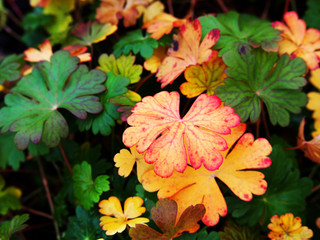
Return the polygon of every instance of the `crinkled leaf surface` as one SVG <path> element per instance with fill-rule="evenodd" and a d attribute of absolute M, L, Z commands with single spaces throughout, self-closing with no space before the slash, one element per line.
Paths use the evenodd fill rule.
<path fill-rule="evenodd" d="M 130 81 L 128 78 L 114 75 L 113 72 L 107 72 L 107 79 L 105 84 L 107 91 L 100 95 L 101 102 L 103 106 L 104 110 L 97 116 L 89 115 L 86 120 L 78 120 L 78 124 L 81 131 L 88 130 L 92 127 L 92 132 L 95 134 L 101 133 L 103 135 L 108 135 L 111 133 L 111 129 L 115 124 L 115 120 L 120 119 L 120 113 L 116 110 L 119 108 L 115 104 L 110 101 L 111 98 L 124 94 L 128 91 L 127 86 L 129 85 Z"/>
<path fill-rule="evenodd" d="M 228 205 L 233 217 L 241 224 L 245 224 L 249 226 L 254 226 L 259 223 L 263 225 L 266 230 L 271 217 L 276 214 L 280 215 L 289 212 L 295 214 L 293 215 L 301 216 L 306 206 L 305 197 L 311 193 L 312 181 L 306 177 L 300 178 L 300 174 L 298 169 L 292 167 L 292 161 L 285 152 L 281 146 L 277 145 L 273 147 L 273 151 L 270 157 L 272 160 L 272 166 L 263 171 L 266 177 L 268 184 L 268 188 L 266 192 L 263 196 L 259 196 L 255 198 L 250 202 L 245 202 L 241 201 L 235 197 L 228 197 L 227 200 Z"/>
<path fill-rule="evenodd" d="M 97 113 L 103 110 L 98 97 L 92 95 L 101 92 L 106 88 L 102 84 L 105 80 L 105 74 L 99 70 L 93 70 L 89 71 L 87 67 L 83 65 L 77 66 L 79 59 L 75 57 L 70 57 L 69 52 L 65 51 L 57 51 L 51 58 L 51 62 L 44 61 L 37 64 L 32 73 L 22 78 L 12 90 L 12 93 L 6 95 L 5 100 L 7 106 L 0 109 L 0 122 L 1 132 L 3 133 L 9 130 L 15 132 L 15 142 L 18 149 L 25 149 L 28 145 L 30 140 L 34 143 L 39 143 L 40 139 L 47 145 L 51 147 L 58 145 L 61 137 L 66 137 L 68 133 L 68 126 L 66 120 L 57 109 L 63 108 L 69 111 L 78 118 L 83 119 L 87 118 L 87 112 L 92 113 Z"/>
<path fill-rule="evenodd" d="M 213 51 L 212 56 L 208 61 L 204 63 L 200 66 L 199 65 L 195 66 L 189 66 L 186 70 L 184 74 L 187 81 L 180 86 L 180 90 L 182 94 L 186 95 L 189 99 L 197 96 L 206 91 L 207 95 L 213 95 L 215 90 L 218 86 L 223 85 L 224 80 L 227 76 L 225 73 L 226 66 L 218 55 L 218 51 Z"/>
<path fill-rule="evenodd" d="M 0 214 L 3 215 L 8 214 L 6 213 L 10 210 L 17 210 L 21 208 L 20 198 L 22 193 L 20 189 L 17 188 L 12 186 L 5 188 L 5 181 L 1 174 L 0 177 L 0 203 L 1 201 L 0 208 Z"/>
<path fill-rule="evenodd" d="M 88 22 L 86 23 L 82 23 L 77 26 L 76 27 L 71 33 L 79 39 L 75 42 L 83 45 L 90 46 L 94 43 L 97 43 L 106 39 L 106 37 L 112 34 L 117 30 L 117 26 L 113 25 L 109 23 L 104 24 L 100 24 L 97 22 Z"/>
<path fill-rule="evenodd" d="M 207 61 L 211 58 L 212 54 L 211 47 L 218 41 L 220 33 L 218 29 L 213 29 L 206 34 L 202 42 L 200 43 L 202 28 L 201 30 L 201 25 L 198 19 L 193 20 L 195 21 L 189 21 L 185 24 L 180 27 L 178 35 L 174 35 L 172 46 L 168 51 L 168 56 L 164 58 L 159 68 L 156 76 L 161 83 L 162 88 L 169 84 L 171 84 L 188 66 L 193 65 L 201 64 Z"/>
<path fill-rule="evenodd" d="M 142 153 L 146 151 L 145 156 L 146 163 L 154 163 L 154 170 L 156 174 L 163 177 L 170 177 L 174 171 L 182 172 L 186 169 L 188 161 L 195 169 L 199 168 L 203 164 L 207 169 L 212 170 L 218 169 L 222 162 L 222 154 L 217 150 L 227 150 L 227 145 L 225 139 L 218 134 L 226 135 L 230 133 L 230 129 L 238 125 L 240 121 L 239 116 L 233 113 L 233 109 L 229 107 L 220 107 L 221 102 L 219 98 L 213 95 L 209 96 L 205 94 L 200 95 L 193 104 L 187 114 L 182 119 L 179 112 L 180 96 L 178 92 L 170 92 L 162 91 L 153 97 L 149 96 L 142 99 L 142 102 L 136 104 L 132 111 L 132 115 L 128 118 L 127 123 L 132 126 L 127 128 L 123 135 L 123 142 L 128 147 L 136 146 L 137 152 Z"/>
<path fill-rule="evenodd" d="M 227 206 L 224 198 L 215 179 L 218 178 L 228 186 L 242 201 L 252 201 L 253 194 L 260 195 L 265 193 L 267 187 L 267 183 L 264 179 L 264 175 L 260 172 L 251 170 L 265 168 L 271 165 L 271 160 L 267 156 L 271 151 L 271 146 L 266 139 L 261 138 L 254 140 L 253 134 L 247 133 L 240 137 L 245 131 L 247 125 L 241 124 L 237 127 L 232 129 L 230 135 L 224 136 L 227 141 L 229 147 L 227 151 L 222 152 L 224 159 L 222 165 L 216 171 L 210 171 L 202 167 L 199 169 L 195 169 L 189 166 L 183 173 L 174 172 L 170 178 L 162 178 L 158 176 L 151 170 L 146 172 L 142 178 L 142 184 L 145 189 L 150 192 L 158 191 L 158 198 L 170 198 L 176 201 L 178 205 L 178 215 L 180 215 L 188 206 L 203 203 L 207 211 L 202 220 L 206 225 L 211 226 L 216 225 L 219 220 L 219 216 L 225 216 L 227 213 Z M 230 149 L 239 138 L 240 139 L 231 152 Z"/>
<path fill-rule="evenodd" d="M 177 216 L 177 211 L 178 207 L 176 201 L 169 199 L 161 199 L 157 202 L 156 206 L 151 209 L 151 215 L 153 220 L 163 233 L 160 233 L 149 227 L 145 225 L 138 225 L 137 224 L 135 228 L 131 228 L 129 233 L 130 237 L 134 240 L 145 240 L 149 239 L 160 240 L 169 240 L 180 236 L 183 232 L 187 231 L 192 233 L 197 231 L 199 229 L 199 225 L 197 222 L 201 220 L 201 219 L 205 213 L 205 209 L 202 204 L 198 204 L 194 206 L 190 206 L 183 212 L 178 221 L 176 220 Z"/>
<path fill-rule="evenodd" d="M 10 55 L 1 59 L 0 60 L 0 84 L 1 84 L 5 81 L 14 81 L 19 79 L 21 75 L 20 70 L 22 57 L 21 53 L 20 55 L 19 55 L 14 54 Z"/>
<path fill-rule="evenodd" d="M 10 221 L 5 221 L 1 223 L 0 228 L 0 239 L 3 240 L 9 240 L 14 233 L 23 229 L 28 226 L 24 223 L 29 219 L 29 214 L 24 214 L 20 215 L 17 215 L 13 217 Z"/>
<path fill-rule="evenodd" d="M 75 210 L 76 216 L 69 217 L 68 220 L 67 230 L 64 233 L 63 239 L 82 239 L 84 240 L 87 239 L 104 239 L 105 234 L 104 232 L 99 225 L 99 216 L 96 211 L 88 211 L 84 210 L 81 206 L 77 206 Z"/>
<path fill-rule="evenodd" d="M 84 209 L 89 210 L 94 204 L 98 202 L 102 193 L 109 190 L 109 183 L 107 175 L 98 175 L 93 182 L 92 176 L 91 165 L 85 161 L 80 164 L 75 165 L 73 169 L 73 185 L 74 195 L 80 205 L 84 207 Z"/>
<path fill-rule="evenodd" d="M 251 122 L 257 122 L 261 112 L 261 101 L 265 104 L 268 111 L 270 120 L 273 125 L 288 126 L 290 119 L 290 113 L 299 113 L 301 108 L 306 105 L 307 101 L 306 94 L 302 92 L 300 88 L 306 84 L 306 80 L 302 76 L 306 70 L 306 65 L 301 58 L 295 58 L 291 60 L 287 54 L 282 55 L 278 60 L 278 54 L 272 52 L 268 53 L 259 48 L 254 50 L 244 45 L 238 50 L 230 51 L 223 55 L 223 60 L 228 67 L 226 73 L 229 78 L 224 80 L 225 86 L 220 86 L 215 90 L 216 95 L 224 101 L 226 106 L 230 106 L 234 108 L 236 113 L 239 114 L 242 122 L 248 121 L 249 117 Z"/>
<path fill-rule="evenodd" d="M 115 76 L 120 75 L 123 77 L 125 77 L 129 78 L 131 84 L 136 83 L 140 80 L 140 76 L 142 73 L 143 69 L 141 65 L 138 65 L 134 64 L 135 60 L 135 56 L 133 56 L 130 54 L 127 56 L 123 56 L 123 55 L 116 59 L 114 55 L 101 54 L 98 61 L 99 63 L 98 69 L 99 69 L 105 72 L 105 73 L 112 72 Z"/>
<path fill-rule="evenodd" d="M 20 163 L 25 161 L 25 156 L 23 152 L 23 151 L 18 150 L 14 143 L 14 135 L 15 134 L 7 132 L 9 133 L 1 134 L 0 137 L 0 168 L 5 170 L 8 164 L 12 169 L 16 171 L 20 168 Z"/>
<path fill-rule="evenodd" d="M 126 55 L 130 53 L 131 50 L 135 55 L 139 53 L 142 57 L 146 59 L 150 58 L 153 54 L 154 49 L 158 47 L 159 43 L 154 39 L 149 36 L 149 33 L 144 36 L 141 29 L 139 29 L 134 31 L 130 32 L 125 36 L 120 39 L 114 46 L 114 52 L 113 52 L 116 57 L 118 57 L 122 54 Z"/>
<path fill-rule="evenodd" d="M 280 31 L 276 30 L 272 27 L 270 22 L 264 20 L 253 16 L 252 15 L 242 14 L 232 11 L 227 12 L 229 13 L 219 14 L 216 16 L 211 15 L 199 17 L 203 29 L 202 34 L 203 38 L 211 29 L 218 28 L 220 31 L 220 39 L 214 47 L 215 49 L 219 49 L 219 55 L 221 55 L 229 50 L 236 48 L 243 43 L 247 44 L 251 44 L 253 47 L 257 47 L 261 46 L 266 52 L 273 51 L 277 51 L 278 47 L 277 43 L 275 43 L 281 39 L 279 35 Z"/>

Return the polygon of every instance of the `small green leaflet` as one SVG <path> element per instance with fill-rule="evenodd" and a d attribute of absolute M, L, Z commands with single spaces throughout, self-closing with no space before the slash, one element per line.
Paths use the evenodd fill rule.
<path fill-rule="evenodd" d="M 21 75 L 20 70 L 22 59 L 22 54 L 19 55 L 13 54 L 6 57 L 0 59 L 0 84 L 1 84 L 5 81 L 14 81 L 19 79 Z"/>
<path fill-rule="evenodd" d="M 131 50 L 136 56 L 139 52 L 141 56 L 146 59 L 150 58 L 153 54 L 154 49 L 158 47 L 159 43 L 154 39 L 149 37 L 150 34 L 146 34 L 146 36 L 144 36 L 142 31 L 143 30 L 140 29 L 130 32 L 120 40 L 114 45 L 114 54 L 117 58 L 118 57 L 122 54 L 128 55 Z"/>
<path fill-rule="evenodd" d="M 35 7 L 32 12 L 27 13 L 22 20 L 22 25 L 25 31 L 31 31 L 46 25 L 49 24 L 54 21 L 54 16 L 52 15 L 43 14 L 43 8 L 39 7 Z"/>
<path fill-rule="evenodd" d="M 260 231 L 260 227 L 253 228 L 251 227 L 238 225 L 232 221 L 228 220 L 230 221 L 226 221 L 223 232 L 219 232 L 220 236 L 220 240 L 262 240 L 265 238 L 261 235 Z"/>
<path fill-rule="evenodd" d="M 234 108 L 236 113 L 240 116 L 242 122 L 248 121 L 249 117 L 251 122 L 256 122 L 259 118 L 261 111 L 262 102 L 266 105 L 271 123 L 274 125 L 278 124 L 283 127 L 288 125 L 290 120 L 289 112 L 295 113 L 299 113 L 302 107 L 306 105 L 307 101 L 307 95 L 299 89 L 306 84 L 306 80 L 302 76 L 306 71 L 306 63 L 300 58 L 295 58 L 291 60 L 287 54 L 282 55 L 278 60 L 278 54 L 271 52 L 267 53 L 260 48 L 254 49 L 244 45 L 238 50 L 230 51 L 223 55 L 223 61 L 228 67 L 225 71 L 229 78 L 225 79 L 225 85 L 218 87 L 215 92 L 220 99 L 225 102 L 225 106 L 230 106 Z"/>
<path fill-rule="evenodd" d="M 5 221 L 1 223 L 0 228 L 0 239 L 3 240 L 9 240 L 14 233 L 23 229 L 28 226 L 24 223 L 29 219 L 29 214 L 24 214 L 20 215 L 17 215 L 10 220 L 11 221 Z"/>
<path fill-rule="evenodd" d="M 73 181 L 74 181 L 73 185 L 74 195 L 79 205 L 83 206 L 85 210 L 89 210 L 94 204 L 98 202 L 102 193 L 109 190 L 109 183 L 107 175 L 101 175 L 95 178 L 93 182 L 92 176 L 91 165 L 85 161 L 80 164 L 76 164 L 73 169 Z"/>
<path fill-rule="evenodd" d="M 14 143 L 14 134 L 9 132 L 4 134 L 0 135 L 0 168 L 5 170 L 8 164 L 12 169 L 16 171 L 20 168 L 20 163 L 25 161 L 25 156 L 23 152 L 23 151 L 18 150 Z"/>
<path fill-rule="evenodd" d="M 118 96 L 127 92 L 128 90 L 126 87 L 129 85 L 130 81 L 127 77 L 121 77 L 120 75 L 116 76 L 111 72 L 107 72 L 107 80 L 105 84 L 107 91 L 99 96 L 103 105 L 104 109 L 99 115 L 95 116 L 89 115 L 86 120 L 81 120 L 77 121 L 80 131 L 89 130 L 91 127 L 94 134 L 102 133 L 100 134 L 104 135 L 108 135 L 111 133 L 111 129 L 115 124 L 115 120 L 120 119 L 120 113 L 117 111 L 118 107 L 109 100 L 112 98 Z"/>
<path fill-rule="evenodd" d="M 220 238 L 219 233 L 212 231 L 211 230 L 209 234 L 207 231 L 199 230 L 196 232 L 191 234 L 186 232 L 187 233 L 183 233 L 180 237 L 174 239 L 179 240 L 220 240 Z"/>
<path fill-rule="evenodd" d="M 5 181 L 1 174 L 0 176 L 0 215 L 5 215 L 10 210 L 17 210 L 21 208 L 20 198 L 21 194 L 21 190 L 17 188 L 12 186 L 5 188 Z"/>
<path fill-rule="evenodd" d="M 136 65 L 134 64 L 135 60 L 135 56 L 133 56 L 130 54 L 127 56 L 123 56 L 123 55 L 116 59 L 114 55 L 107 56 L 109 55 L 106 54 L 101 54 L 98 61 L 100 66 L 97 68 L 107 73 L 112 71 L 115 76 L 119 75 L 129 78 L 131 84 L 137 83 L 140 79 L 140 75 L 142 74 L 143 69 L 141 65 Z"/>
<path fill-rule="evenodd" d="M 87 112 L 92 113 L 97 113 L 102 110 L 102 106 L 99 101 L 98 96 L 92 96 L 105 90 L 105 88 L 102 84 L 105 80 L 105 74 L 99 70 L 93 70 L 89 71 L 85 65 L 78 66 L 79 59 L 76 57 L 70 57 L 69 51 L 57 51 L 51 58 L 51 62 L 44 61 L 37 64 L 31 74 L 24 76 L 12 90 L 12 93 L 6 95 L 5 100 L 6 107 L 3 107 L 0 111 L 0 127 L 2 133 L 9 131 L 16 132 L 14 140 L 17 147 L 22 150 L 27 148 L 30 140 L 34 143 L 39 143 L 40 139 L 49 147 L 53 147 L 58 145 L 61 137 L 66 137 L 68 134 L 68 125 L 65 119 L 57 109 L 63 108 L 69 111 L 78 118 L 83 119 L 87 118 Z"/>
<path fill-rule="evenodd" d="M 78 206 L 77 205 L 75 212 L 76 212 L 76 216 L 70 217 L 69 218 L 66 232 L 64 232 L 63 237 L 63 239 L 73 239 L 82 240 L 101 239 L 105 239 L 106 235 L 102 229 L 99 225 L 99 216 L 93 211 L 85 211 L 82 207 Z"/>
<path fill-rule="evenodd" d="M 239 13 L 232 11 L 227 12 L 229 13 L 222 14 L 218 14 L 216 17 L 212 15 L 204 16 L 199 18 L 202 28 L 202 39 L 210 30 L 218 28 L 220 31 L 220 39 L 214 47 L 215 49 L 219 49 L 219 56 L 228 51 L 237 48 L 241 43 L 250 44 L 254 47 L 257 47 L 261 46 L 266 52 L 272 51 L 276 51 L 278 48 L 277 41 L 281 40 L 281 37 L 279 35 L 280 31 L 276 30 L 272 27 L 270 22 L 258 18 L 251 15 L 243 14 L 240 15 Z"/>
<path fill-rule="evenodd" d="M 260 171 L 265 174 L 265 178 L 268 183 L 268 187 L 266 193 L 261 196 L 256 196 L 252 201 L 248 202 L 242 201 L 235 196 L 226 198 L 229 210 L 233 217 L 236 218 L 238 223 L 253 226 L 259 223 L 267 230 L 266 226 L 270 221 L 271 217 L 276 214 L 281 215 L 287 213 L 292 213 L 296 216 L 301 216 L 306 206 L 305 197 L 311 193 L 312 182 L 308 177 L 300 178 L 300 174 L 299 169 L 292 167 L 292 160 L 287 158 L 288 156 L 280 145 L 273 146 L 273 150 L 270 156 L 272 160 L 272 164 L 269 168 Z"/>

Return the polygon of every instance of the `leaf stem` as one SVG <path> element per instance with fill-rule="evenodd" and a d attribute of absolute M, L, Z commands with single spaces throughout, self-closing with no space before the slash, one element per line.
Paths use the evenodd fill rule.
<path fill-rule="evenodd" d="M 11 36 L 15 39 L 19 41 L 19 42 L 23 42 L 20 36 L 9 27 L 8 26 L 4 26 L 4 27 L 3 29 Z"/>
<path fill-rule="evenodd" d="M 311 179 L 313 178 L 318 171 L 318 170 L 320 166 L 320 164 L 316 164 L 312 169 L 311 172 L 308 177 Z"/>
<path fill-rule="evenodd" d="M 286 0 L 284 8 L 283 16 L 286 12 L 288 12 L 290 1 L 291 0 Z"/>
<path fill-rule="evenodd" d="M 194 15 L 194 9 L 197 3 L 197 0 L 191 0 L 191 3 L 190 8 L 188 12 L 188 13 L 185 18 L 189 18 L 193 19 Z"/>
<path fill-rule="evenodd" d="M 172 0 L 167 0 L 168 9 L 170 14 L 173 16 L 174 16 L 174 11 L 172 3 Z"/>
<path fill-rule="evenodd" d="M 15 0 L 7 0 L 7 1 L 13 10 L 17 15 L 21 20 L 24 16 L 20 9 L 16 3 Z"/>
<path fill-rule="evenodd" d="M 287 151 L 292 150 L 296 150 L 301 148 L 305 143 L 306 142 L 302 142 L 301 144 L 294 147 L 287 148 L 283 149 Z"/>
<path fill-rule="evenodd" d="M 136 87 L 134 91 L 137 92 L 145 82 L 153 76 L 156 74 L 154 73 L 150 73 L 150 74 L 140 81 Z"/>
<path fill-rule="evenodd" d="M 62 156 L 64 160 L 64 162 L 68 169 L 72 176 L 72 169 L 67 157 L 63 148 L 60 142 L 59 144 L 59 148 Z"/>
<path fill-rule="evenodd" d="M 224 4 L 223 0 L 217 0 L 217 2 L 221 8 L 224 13 L 227 13 L 229 11 L 225 4 Z"/>
<path fill-rule="evenodd" d="M 270 139 L 271 138 L 271 134 L 270 134 L 267 122 L 265 111 L 264 109 L 262 100 L 261 99 L 261 104 L 262 120 L 265 130 L 265 133 L 267 137 L 268 138 Z"/>
<path fill-rule="evenodd" d="M 266 19 L 267 18 L 270 7 L 271 3 L 270 5 L 271 1 L 270 0 L 266 0 L 265 2 L 264 9 L 262 13 L 261 18 Z"/>
<path fill-rule="evenodd" d="M 27 211 L 36 215 L 40 216 L 53 220 L 53 216 L 49 214 L 45 213 L 44 212 L 33 209 L 26 206 L 22 206 L 22 210 L 23 209 Z"/>
<path fill-rule="evenodd" d="M 39 157 L 36 157 L 40 172 L 42 178 L 42 182 L 46 192 L 46 195 L 49 205 L 52 216 L 54 216 L 54 206 L 51 195 L 48 185 L 47 179 L 42 165 L 41 161 Z M 61 240 L 59 229 L 57 221 L 53 218 L 52 220 L 53 220 L 54 227 L 56 232 L 57 240 Z"/>
<path fill-rule="evenodd" d="M 320 184 L 318 184 L 318 185 L 314 187 L 311 191 L 313 193 L 320 189 Z"/>

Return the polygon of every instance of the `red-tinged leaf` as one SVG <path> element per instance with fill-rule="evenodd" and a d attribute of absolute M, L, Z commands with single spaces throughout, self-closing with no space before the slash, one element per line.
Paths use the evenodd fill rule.
<path fill-rule="evenodd" d="M 201 33 L 201 25 L 198 19 L 195 19 L 193 22 L 189 21 L 185 24 L 180 27 L 180 31 L 178 35 L 174 35 L 172 47 L 168 51 L 169 56 L 165 58 L 159 68 L 159 70 L 156 76 L 161 83 L 162 88 L 169 84 L 171 84 L 188 66 L 193 65 L 201 64 L 207 61 L 211 58 L 212 51 L 211 48 L 219 39 L 220 30 L 216 29 L 211 30 L 204 38 L 200 45 Z"/>
<path fill-rule="evenodd" d="M 39 50 L 35 48 L 29 48 L 26 50 L 24 52 L 25 57 L 23 58 L 27 61 L 32 62 L 38 62 L 46 60 L 46 61 L 50 61 L 50 59 L 53 53 L 52 50 L 52 46 L 49 40 L 47 39 L 37 47 L 39 47 Z"/>
<path fill-rule="evenodd" d="M 229 107 L 220 107 L 221 102 L 219 98 L 214 95 L 208 96 L 205 94 L 200 95 L 193 104 L 187 114 L 181 119 L 179 112 L 179 106 L 180 96 L 178 92 L 173 92 L 169 93 L 164 91 L 157 94 L 153 97 L 150 96 L 146 97 L 132 109 L 132 114 L 127 121 L 131 127 L 127 128 L 123 135 L 123 142 L 127 147 L 131 147 L 137 144 L 136 148 L 139 153 L 145 152 L 145 159 L 147 163 L 154 163 L 154 170 L 156 174 L 162 177 L 170 177 L 175 170 L 182 172 L 187 168 L 188 160 L 195 169 L 200 168 L 202 164 L 209 170 L 214 170 L 220 167 L 222 163 L 222 156 L 219 150 L 223 151 L 227 149 L 227 145 L 225 139 L 218 134 L 226 135 L 231 133 L 230 128 L 236 127 L 240 122 L 239 116 L 233 113 L 233 109 Z"/>
<path fill-rule="evenodd" d="M 151 209 L 151 215 L 153 220 L 163 233 L 162 234 L 147 226 L 143 225 L 138 225 L 134 228 L 130 229 L 130 237 L 134 240 L 154 239 L 161 240 L 169 240 L 175 238 L 179 236 L 184 232 L 194 233 L 199 229 L 198 220 L 199 222 L 205 213 L 205 209 L 202 204 L 198 204 L 194 206 L 189 206 L 181 215 L 178 221 L 176 220 L 178 207 L 176 202 L 174 200 L 166 199 L 161 199 L 157 202 L 156 206 Z"/>

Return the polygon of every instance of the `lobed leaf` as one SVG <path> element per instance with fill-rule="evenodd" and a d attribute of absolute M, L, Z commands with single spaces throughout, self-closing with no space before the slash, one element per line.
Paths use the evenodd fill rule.
<path fill-rule="evenodd" d="M 306 106 L 307 100 L 306 94 L 300 90 L 306 84 L 306 80 L 302 76 L 306 70 L 306 65 L 301 58 L 295 58 L 291 60 L 287 54 L 282 55 L 279 60 L 277 53 L 270 52 L 270 53 L 265 52 L 261 49 L 252 49 L 243 45 L 240 49 L 229 52 L 223 55 L 223 60 L 228 67 L 226 73 L 229 78 L 225 79 L 225 86 L 220 86 L 215 90 L 216 95 L 224 101 L 226 106 L 230 106 L 234 108 L 236 113 L 240 116 L 242 122 L 248 121 L 249 117 L 251 122 L 256 122 L 260 116 L 262 102 L 266 105 L 269 115 L 270 120 L 273 125 L 288 126 L 290 119 L 290 112 L 299 114 L 301 107 Z"/>
<path fill-rule="evenodd" d="M 5 181 L 1 174 L 0 176 L 0 203 L 1 201 L 0 210 L 0 214 L 3 215 L 7 214 L 9 210 L 17 210 L 21 208 L 20 198 L 22 193 L 21 190 L 15 187 L 9 186 L 11 187 L 4 188 L 5 186 Z"/>
<path fill-rule="evenodd" d="M 68 134 L 68 126 L 66 120 L 58 110 L 60 108 L 64 108 L 80 119 L 85 119 L 88 113 L 97 113 L 101 111 L 102 107 L 98 100 L 100 99 L 92 94 L 103 92 L 105 88 L 102 84 L 105 80 L 105 74 L 99 70 L 90 70 L 84 65 L 77 66 L 79 59 L 75 57 L 70 57 L 69 52 L 65 51 L 59 51 L 51 56 L 51 62 L 44 61 L 37 64 L 32 73 L 22 78 L 12 90 L 12 93 L 6 95 L 5 101 L 6 106 L 0 110 L 0 125 L 2 133 L 9 131 L 17 132 L 14 139 L 17 147 L 21 150 L 27 148 L 30 140 L 34 143 L 39 143 L 41 139 L 47 146 L 52 147 L 57 146 L 61 137 L 66 137 Z"/>
<path fill-rule="evenodd" d="M 1 84 L 6 81 L 13 81 L 18 80 L 21 76 L 20 70 L 21 66 L 22 54 L 19 55 L 13 54 L 6 57 L 0 59 L 0 84 Z"/>
<path fill-rule="evenodd" d="M 17 215 L 13 217 L 10 221 L 3 221 L 0 226 L 0 239 L 3 240 L 9 240 L 14 233 L 19 231 L 23 229 L 28 226 L 24 223 L 29 219 L 29 214 L 24 214 L 20 215 Z"/>

